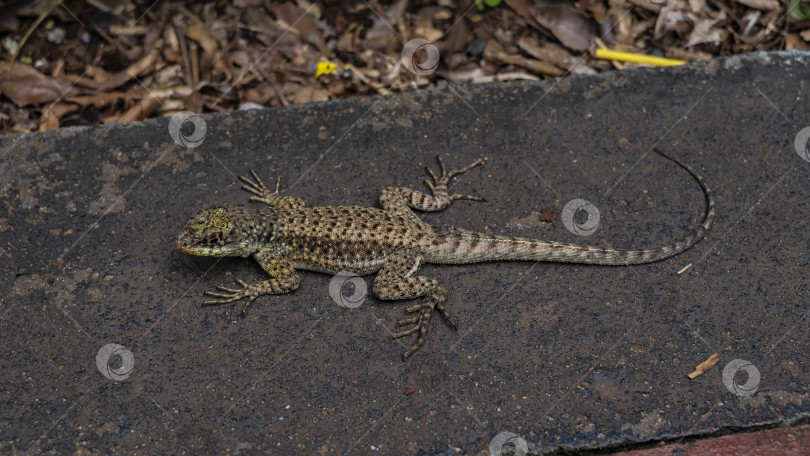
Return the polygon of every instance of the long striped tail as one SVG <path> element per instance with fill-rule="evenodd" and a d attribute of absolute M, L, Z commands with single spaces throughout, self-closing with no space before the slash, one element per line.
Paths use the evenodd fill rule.
<path fill-rule="evenodd" d="M 439 236 L 448 239 L 444 242 L 432 247 L 425 258 L 425 262 L 436 263 L 455 264 L 509 260 L 561 262 L 606 265 L 630 265 L 656 262 L 673 256 L 690 248 L 706 235 L 715 220 L 715 203 L 711 192 L 704 180 L 692 167 L 654 148 L 654 151 L 677 164 L 691 174 L 702 188 L 706 203 L 706 210 L 703 222 L 695 231 L 683 239 L 673 244 L 652 249 L 632 250 L 605 249 L 525 238 L 490 235 L 451 227 L 435 227 Z"/>

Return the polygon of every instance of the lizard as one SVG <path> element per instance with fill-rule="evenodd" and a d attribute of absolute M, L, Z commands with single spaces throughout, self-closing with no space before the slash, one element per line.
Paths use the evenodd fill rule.
<path fill-rule="evenodd" d="M 250 285 L 237 278 L 239 288 L 217 287 L 215 291 L 206 291 L 203 306 L 220 305 L 247 299 L 242 312 L 243 316 L 259 296 L 292 292 L 299 287 L 298 269 L 334 274 L 347 272 L 359 276 L 375 274 L 371 291 L 380 300 L 423 299 L 405 310 L 406 317 L 397 323 L 397 328 L 410 326 L 393 334 L 392 340 L 418 333 L 416 342 L 402 355 L 405 361 L 424 344 L 429 324 L 435 310 L 451 329 L 458 329 L 446 307 L 447 291 L 436 279 L 416 274 L 422 264 L 464 264 L 491 261 L 539 261 L 576 263 L 592 265 L 634 265 L 655 262 L 674 256 L 693 246 L 709 231 L 715 217 L 715 203 L 709 188 L 701 176 L 688 165 L 660 151 L 655 151 L 685 169 L 701 186 L 707 204 L 703 222 L 684 239 L 658 248 L 622 250 L 584 246 L 526 238 L 485 234 L 451 226 L 437 226 L 422 222 L 412 209 L 428 212 L 444 210 L 455 200 L 485 201 L 480 197 L 449 193 L 448 184 L 452 178 L 485 163 L 482 158 L 461 169 L 448 171 L 441 156 L 437 156 L 441 172 L 438 176 L 427 166 L 431 180 L 424 179 L 430 194 L 406 188 L 392 187 L 383 189 L 379 200 L 382 208 L 362 206 L 334 206 L 308 207 L 301 198 L 279 194 L 279 181 L 271 192 L 251 169 L 253 180 L 240 175 L 243 190 L 251 194 L 249 201 L 266 205 L 254 208 L 232 205 L 219 205 L 197 212 L 176 237 L 176 247 L 184 253 L 201 256 L 252 256 L 270 277 Z"/>

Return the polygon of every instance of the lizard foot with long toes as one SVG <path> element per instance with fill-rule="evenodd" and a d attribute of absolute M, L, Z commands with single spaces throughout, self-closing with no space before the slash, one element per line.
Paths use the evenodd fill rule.
<path fill-rule="evenodd" d="M 242 315 L 246 314 L 248 309 L 257 298 L 265 293 L 261 290 L 260 284 L 248 285 L 240 279 L 236 279 L 237 283 L 243 288 L 239 289 L 229 288 L 222 286 L 216 286 L 216 292 L 208 291 L 204 292 L 204 296 L 218 299 L 206 300 L 202 303 L 203 307 L 232 303 L 246 298 L 248 299 L 242 311 Z"/>
<path fill-rule="evenodd" d="M 392 339 L 398 339 L 419 332 L 417 342 L 406 351 L 403 356 L 403 360 L 407 360 L 413 353 L 423 345 L 432 315 L 434 309 L 438 311 L 447 325 L 455 331 L 457 328 L 445 306 L 446 298 L 446 290 L 441 287 L 437 287 L 437 289 L 427 295 L 421 303 L 413 305 L 407 308 L 405 313 L 410 314 L 418 312 L 418 315 L 405 319 L 401 320 L 397 323 L 397 327 L 412 325 L 412 327 L 392 335 Z"/>
<path fill-rule="evenodd" d="M 431 176 L 432 182 L 426 178 L 424 182 L 430 189 L 434 196 L 441 193 L 447 194 L 448 191 L 447 186 L 451 178 L 464 173 L 478 166 L 482 166 L 487 162 L 483 159 L 479 159 L 467 166 L 461 169 L 448 172 L 441 156 L 437 154 L 437 159 L 439 163 L 441 171 L 441 175 L 437 177 L 430 167 L 425 168 L 426 172 Z M 450 200 L 470 200 L 483 202 L 487 201 L 483 198 L 469 195 L 454 194 L 449 196 Z"/>
<path fill-rule="evenodd" d="M 260 202 L 272 207 L 287 208 L 295 209 L 305 205 L 304 201 L 300 198 L 289 196 L 284 196 L 279 193 L 280 177 L 277 180 L 275 191 L 270 191 L 261 180 L 255 172 L 251 168 L 250 172 L 254 180 L 252 180 L 244 176 L 239 176 L 240 181 L 244 184 L 241 189 L 255 195 L 249 198 L 249 202 Z"/>
<path fill-rule="evenodd" d="M 287 293 L 297 288 L 300 282 L 300 278 L 290 264 L 285 261 L 276 259 L 264 260 L 261 253 L 255 255 L 271 278 L 254 284 L 249 285 L 239 279 L 235 279 L 242 289 L 231 288 L 216 286 L 216 292 L 206 291 L 204 295 L 215 299 L 203 301 L 203 306 L 221 305 L 248 298 L 241 315 L 245 314 L 256 298 L 267 295 Z"/>

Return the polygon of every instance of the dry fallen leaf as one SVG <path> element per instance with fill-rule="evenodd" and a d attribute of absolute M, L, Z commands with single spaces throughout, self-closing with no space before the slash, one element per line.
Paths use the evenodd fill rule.
<path fill-rule="evenodd" d="M 516 55 L 510 55 L 505 52 L 497 41 L 493 40 L 488 40 L 483 53 L 484 58 L 488 60 L 494 60 L 501 63 L 516 65 L 527 69 L 534 73 L 552 76 L 562 76 L 565 71 L 551 64 L 538 60 L 530 59 Z"/>
<path fill-rule="evenodd" d="M 530 8 L 535 19 L 543 26 L 549 29 L 562 44 L 574 50 L 583 51 L 587 50 L 591 45 L 595 36 L 595 28 L 594 24 L 575 9 L 566 5 L 558 4 L 549 4 L 545 5 L 536 5 Z"/>
<path fill-rule="evenodd" d="M 380 16 L 373 14 L 373 25 L 363 30 L 362 47 L 370 50 L 383 51 L 396 49 L 401 50 L 402 44 L 400 41 L 401 37 L 397 35 L 390 25 L 397 22 L 403 16 L 408 5 L 408 0 L 396 0 Z M 407 35 L 412 38 L 411 33 Z"/>
<path fill-rule="evenodd" d="M 661 9 L 656 21 L 654 29 L 654 39 L 658 40 L 662 38 L 666 31 L 686 31 L 690 26 L 690 22 L 688 5 L 683 0 L 675 0 L 673 1 L 668 1 L 666 5 Z"/>
<path fill-rule="evenodd" d="M 612 0 L 610 2 L 610 8 L 607 13 L 608 23 L 610 27 L 610 33 L 614 36 L 612 43 L 624 43 L 628 44 L 633 42 L 635 38 L 631 30 L 635 22 L 633 14 L 630 14 L 631 9 L 623 2 Z"/>
<path fill-rule="evenodd" d="M 530 55 L 542 61 L 547 62 L 557 67 L 569 70 L 571 73 L 580 74 L 597 74 L 594 70 L 586 65 L 582 58 L 577 58 L 564 48 L 552 43 L 546 42 L 542 46 L 532 37 L 522 37 L 517 42 L 518 47 Z"/>
<path fill-rule="evenodd" d="M 701 13 L 701 11 L 703 11 L 706 6 L 706 0 L 688 0 L 689 6 L 692 13 L 697 15 Z"/>
<path fill-rule="evenodd" d="M 115 120 L 121 122 L 141 121 L 149 117 L 161 104 L 164 98 L 160 96 L 148 96 L 141 100 L 141 101 Z M 110 123 L 112 119 L 105 119 L 105 123 Z"/>
<path fill-rule="evenodd" d="M 505 0 L 503 7 L 468 11 L 473 0 L 357 2 L 315 2 L 311 0 L 237 0 L 233 2 L 158 2 L 140 22 L 122 22 L 134 12 L 121 9 L 130 3 L 92 1 L 77 17 L 88 26 L 88 34 L 68 35 L 68 44 L 47 43 L 47 32 L 76 22 L 63 8 L 57 8 L 37 34 L 36 45 L 27 48 L 37 70 L 20 78 L 0 74 L 0 118 L 7 132 L 24 132 L 60 126 L 100 123 L 105 119 L 135 119 L 186 110 L 196 111 L 233 109 L 248 102 L 272 106 L 373 94 L 385 94 L 461 81 L 481 82 L 515 79 L 537 79 L 537 75 L 607 71 L 618 64 L 579 53 L 599 42 L 593 35 L 601 34 L 608 48 L 630 52 L 665 51 L 667 57 L 691 61 L 760 50 L 810 48 L 810 31 L 806 24 L 785 18 L 786 3 L 778 0 L 586 0 L 579 2 Z M 428 38 L 440 51 L 442 67 L 430 76 L 414 76 L 401 61 L 402 44 L 416 37 Z M 20 29 L 53 6 L 53 0 L 11 3 L 7 18 L 0 12 L 0 29 Z M 351 61 L 351 70 L 314 79 L 313 64 L 326 60 L 340 67 Z M 17 33 L 0 40 L 3 49 L 21 45 Z M 84 115 L 92 109 L 105 111 L 99 121 Z M 80 46 L 79 53 L 71 52 L 70 46 Z M 33 11 L 17 19 L 21 10 Z M 62 112 L 78 108 L 81 114 Z M 53 103 L 64 95 L 64 103 Z"/>
<path fill-rule="evenodd" d="M 289 28 L 295 31 L 299 37 L 317 47 L 320 53 L 325 56 L 331 54 L 324 41 L 323 35 L 314 20 L 305 10 L 298 7 L 292 3 L 287 2 L 279 4 L 268 4 L 268 6 L 278 19 L 285 24 L 282 28 Z"/>
<path fill-rule="evenodd" d="M 738 0 L 738 2 L 749 7 L 760 10 L 771 11 L 776 9 L 780 7 L 780 0 Z"/>
<path fill-rule="evenodd" d="M 296 93 L 292 103 L 299 104 L 314 102 L 327 101 L 329 98 L 329 94 L 326 90 L 318 89 L 312 86 L 304 87 Z"/>
<path fill-rule="evenodd" d="M 809 48 L 799 36 L 795 34 L 789 33 L 785 35 L 785 50 L 793 50 L 795 49 L 800 50 L 806 50 Z M 810 32 L 810 30 L 806 30 L 806 32 Z"/>
<path fill-rule="evenodd" d="M 540 31 L 545 35 L 551 37 L 552 35 L 547 29 L 536 21 L 532 13 L 531 8 L 532 3 L 528 0 L 505 0 L 505 3 L 531 26 Z"/>
<path fill-rule="evenodd" d="M 649 11 L 656 14 L 660 13 L 660 11 L 665 1 L 643 0 L 627 0 L 626 2 L 623 0 L 609 0 L 611 7 L 626 7 L 628 3 L 641 9 Z"/>
<path fill-rule="evenodd" d="M 194 24 L 187 27 L 184 31 L 186 36 L 200 44 L 201 47 L 209 54 L 213 54 L 218 50 L 219 46 L 215 37 L 211 35 L 207 27 L 202 24 Z"/>
<path fill-rule="evenodd" d="M 690 61 L 702 60 L 707 61 L 714 59 L 712 55 L 708 53 L 697 51 L 680 49 L 675 47 L 671 47 L 666 50 L 665 57 L 669 58 Z"/>
<path fill-rule="evenodd" d="M 70 103 L 59 102 L 55 103 L 48 109 L 43 110 L 42 115 L 42 119 L 40 120 L 39 131 L 53 130 L 59 128 L 61 119 L 67 114 L 77 111 L 80 106 Z"/>
<path fill-rule="evenodd" d="M 552 206 L 548 206 L 541 209 L 540 218 L 539 216 L 540 221 L 544 222 L 553 223 L 557 219 L 558 215 L 554 210 Z"/>
<path fill-rule="evenodd" d="M 264 105 L 272 99 L 277 97 L 278 95 L 273 85 L 267 83 L 263 83 L 251 88 L 245 90 L 243 94 L 243 102 L 250 102 Z"/>
<path fill-rule="evenodd" d="M 720 12 L 716 18 L 698 18 L 693 16 L 694 27 L 688 38 L 686 46 L 692 46 L 703 43 L 717 43 L 725 41 L 728 32 L 725 28 L 715 27 L 718 22 L 726 18 L 725 12 Z"/>
<path fill-rule="evenodd" d="M 689 379 L 693 379 L 700 375 L 701 375 L 714 366 L 719 360 L 719 354 L 712 354 L 707 360 L 701 363 L 696 367 L 694 371 L 688 374 Z"/>
<path fill-rule="evenodd" d="M 159 50 L 163 45 L 159 43 L 154 49 L 138 61 L 128 67 L 128 68 L 113 75 L 103 83 L 99 85 L 99 91 L 106 91 L 114 89 L 122 85 L 133 78 L 141 74 L 151 68 L 158 58 Z"/>
<path fill-rule="evenodd" d="M 14 63 L 10 73 L 6 73 L 7 62 L 0 62 L 2 66 L 0 73 L 0 92 L 10 99 L 19 107 L 52 102 L 68 94 L 73 95 L 76 91 L 72 88 L 63 88 L 58 81 L 42 74 L 32 66 L 21 63 Z"/>
<path fill-rule="evenodd" d="M 87 106 L 91 104 L 99 108 L 104 108 L 109 106 L 118 100 L 126 97 L 128 94 L 121 92 L 109 92 L 101 94 L 70 97 L 66 97 L 65 101 L 83 106 Z"/>
<path fill-rule="evenodd" d="M 102 68 L 96 65 L 88 64 L 85 68 L 86 75 L 92 77 L 92 80 L 98 85 L 106 83 L 110 79 L 114 76 Z"/>

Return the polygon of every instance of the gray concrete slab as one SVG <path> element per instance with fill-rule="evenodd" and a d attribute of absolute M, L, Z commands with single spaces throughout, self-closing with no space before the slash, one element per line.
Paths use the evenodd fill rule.
<path fill-rule="evenodd" d="M 647 69 L 543 82 L 449 87 L 439 91 L 202 117 L 208 130 L 199 148 L 178 146 L 169 134 L 169 120 L 0 138 L 0 341 L 0 451 L 193 454 L 489 454 L 490 446 L 524 441 L 529 451 L 605 448 L 800 421 L 810 413 L 807 234 L 810 217 L 810 160 L 793 142 L 810 123 L 807 53 L 754 55 L 671 69 Z M 340 307 L 329 295 L 329 275 L 301 272 L 301 288 L 292 294 L 260 299 L 246 317 L 240 317 L 241 305 L 201 308 L 203 290 L 263 277 L 252 260 L 193 258 L 174 249 L 174 236 L 195 211 L 216 203 L 247 203 L 236 177 L 254 168 L 269 183 L 279 176 L 283 188 L 315 205 L 374 204 L 381 187 L 396 185 L 423 188 L 424 166 L 434 166 L 436 153 L 457 167 L 486 156 L 488 165 L 455 179 L 456 190 L 486 197 L 487 203 L 459 201 L 442 213 L 424 215 L 424 220 L 484 231 L 599 246 L 654 247 L 686 235 L 700 220 L 705 206 L 699 188 L 686 172 L 649 151 L 654 145 L 681 158 L 702 173 L 716 195 L 718 220 L 708 237 L 688 252 L 659 263 L 628 268 L 515 262 L 422 268 L 450 289 L 449 306 L 460 328 L 455 333 L 435 318 L 426 346 L 405 364 L 399 359 L 409 341 L 388 340 L 407 303 L 367 299 L 357 308 Z M 591 201 L 600 211 L 599 229 L 591 236 L 576 236 L 561 224 L 539 222 L 538 212 L 550 205 L 558 212 L 575 197 Z M 720 373 L 735 359 L 748 360 L 735 379 L 754 394 L 728 389 Z M 714 352 L 720 355 L 718 366 L 692 381 L 685 375 Z"/>

